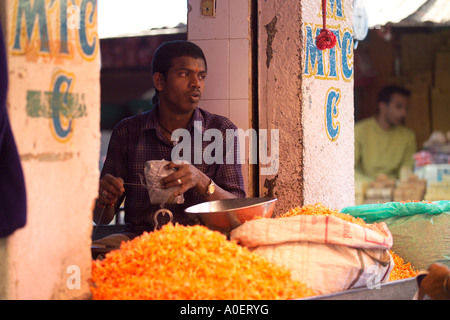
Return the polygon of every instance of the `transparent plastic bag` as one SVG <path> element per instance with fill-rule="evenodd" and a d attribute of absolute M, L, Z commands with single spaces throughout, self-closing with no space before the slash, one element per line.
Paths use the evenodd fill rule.
<path fill-rule="evenodd" d="M 143 182 L 141 176 L 141 183 L 146 184 L 145 185 L 148 190 L 151 204 L 180 204 L 184 203 L 184 198 L 183 194 L 175 197 L 174 194 L 181 187 L 177 186 L 165 189 L 162 188 L 160 180 L 165 177 L 176 171 L 176 169 L 171 169 L 169 170 L 164 167 L 170 162 L 166 160 L 152 160 L 146 162 L 144 170 L 145 183 Z"/>

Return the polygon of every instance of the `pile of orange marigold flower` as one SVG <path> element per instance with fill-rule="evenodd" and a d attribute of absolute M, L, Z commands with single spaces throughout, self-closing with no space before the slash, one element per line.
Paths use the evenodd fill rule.
<path fill-rule="evenodd" d="M 91 288 L 93 299 L 135 299 L 183 300 L 194 299 L 213 299 L 217 300 L 248 299 L 292 299 L 315 295 L 314 291 L 301 282 L 292 280 L 290 271 L 274 264 L 242 247 L 233 241 L 229 241 L 223 234 L 210 230 L 203 226 L 186 226 L 167 224 L 157 231 L 144 234 L 128 242 L 123 242 L 120 248 L 107 254 L 103 260 L 94 260 L 92 267 L 92 284 Z"/>
<path fill-rule="evenodd" d="M 282 218 L 301 215 L 315 215 L 334 216 L 344 220 L 376 231 L 385 234 L 384 229 L 380 228 L 378 224 L 374 223 L 375 224 L 367 224 L 363 219 L 358 217 L 354 217 L 346 213 L 342 213 L 335 209 L 331 209 L 325 206 L 320 203 L 317 203 L 313 205 L 306 205 L 302 207 L 296 207 L 278 216 L 278 218 Z"/>
<path fill-rule="evenodd" d="M 393 258 L 395 264 L 389 276 L 389 281 L 393 281 L 398 280 L 414 277 L 418 274 L 418 271 L 413 268 L 409 262 L 408 263 L 404 263 L 404 261 L 401 257 L 396 254 L 391 250 L 390 253 Z"/>

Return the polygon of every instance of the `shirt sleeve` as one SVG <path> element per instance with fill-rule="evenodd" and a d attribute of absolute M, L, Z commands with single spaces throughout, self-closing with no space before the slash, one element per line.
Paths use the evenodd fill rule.
<path fill-rule="evenodd" d="M 118 177 L 124 178 L 126 174 L 126 148 L 127 144 L 126 137 L 126 129 L 122 126 L 116 126 L 113 131 L 109 142 L 108 147 L 106 158 L 103 166 L 101 174 L 101 178 L 108 174 Z"/>
<path fill-rule="evenodd" d="M 243 181 L 241 161 L 239 151 L 239 138 L 235 133 L 233 140 L 232 148 L 230 148 L 229 142 L 227 139 L 223 139 L 223 150 L 225 150 L 222 163 L 218 165 L 213 179 L 215 183 L 223 189 L 235 195 L 240 198 L 245 198 L 246 194 Z M 234 132 L 238 129 L 236 127 L 228 118 L 223 122 L 223 126 L 221 130 L 224 137 L 227 137 L 227 130 Z M 232 156 L 230 156 L 230 152 L 232 152 Z M 232 157 L 233 161 L 230 161 Z"/>
<path fill-rule="evenodd" d="M 110 174 L 115 177 L 119 177 L 125 180 L 127 172 L 127 132 L 126 127 L 119 123 L 113 130 L 108 146 L 106 158 L 101 172 L 100 179 L 104 177 L 106 174 Z M 126 195 L 125 193 L 116 203 L 116 209 L 117 211 Z"/>
<path fill-rule="evenodd" d="M 218 165 L 218 169 L 215 175 L 214 182 L 218 185 L 223 189 L 235 195 L 240 198 L 245 198 L 246 194 L 244 189 L 243 180 L 241 169 L 241 164 L 232 165 L 228 164 Z"/>

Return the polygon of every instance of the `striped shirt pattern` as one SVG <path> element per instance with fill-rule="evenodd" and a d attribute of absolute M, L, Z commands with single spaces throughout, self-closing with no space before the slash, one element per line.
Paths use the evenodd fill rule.
<path fill-rule="evenodd" d="M 133 238 L 145 232 L 153 231 L 155 227 L 152 215 L 161 207 L 157 204 L 151 204 L 148 189 L 141 185 L 141 179 L 144 175 L 145 163 L 150 160 L 172 160 L 171 154 L 174 147 L 165 137 L 157 119 L 157 108 L 122 120 L 114 129 L 110 139 L 106 159 L 101 173 L 101 177 L 107 174 L 122 178 L 126 182 L 134 185 L 125 185 L 125 192 L 122 198 L 116 202 L 116 212 L 124 200 L 125 220 L 125 225 L 124 233 Z M 207 129 L 218 129 L 222 134 L 224 146 L 223 159 L 222 163 L 206 164 L 202 158 L 201 164 L 195 164 L 196 161 L 189 161 L 223 189 L 234 194 L 238 197 L 245 197 L 241 166 L 238 162 L 238 139 L 235 138 L 233 159 L 235 163 L 229 165 L 226 161 L 226 148 L 225 144 L 226 130 L 231 129 L 236 130 L 236 127 L 228 118 L 210 113 L 200 108 L 196 108 L 194 112 L 188 129 L 191 134 L 191 159 L 194 159 L 194 129 L 194 121 L 201 121 L 203 135 Z M 206 201 L 196 190 L 190 189 L 184 195 L 184 204 L 166 204 L 164 208 L 169 209 L 173 215 L 173 222 L 185 225 L 200 224 L 198 220 L 191 218 L 184 213 L 185 208 Z M 168 222 L 169 216 L 159 215 L 157 224 L 161 225 Z M 202 151 L 209 145 L 211 141 L 202 141 Z"/>

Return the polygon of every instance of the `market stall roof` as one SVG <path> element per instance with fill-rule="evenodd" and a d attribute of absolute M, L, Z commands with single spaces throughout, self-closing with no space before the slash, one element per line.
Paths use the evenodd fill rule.
<path fill-rule="evenodd" d="M 111 38 L 123 38 L 130 37 L 151 36 L 158 35 L 171 34 L 186 33 L 187 31 L 187 26 L 185 23 L 181 22 L 176 26 L 174 27 L 166 27 L 147 29 L 139 31 L 133 32 L 123 33 L 119 33 L 108 36 L 105 36 L 101 37 L 102 39 Z"/>
<path fill-rule="evenodd" d="M 368 16 L 368 24 L 369 28 L 375 28 L 389 24 L 397 27 L 408 26 L 435 25 L 446 26 L 450 26 L 450 0 L 366 0 L 365 4 Z"/>

